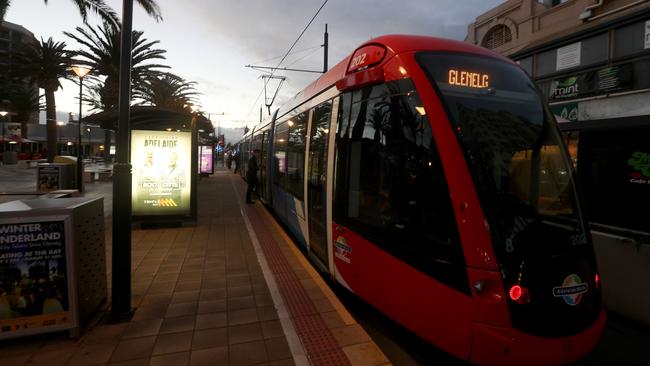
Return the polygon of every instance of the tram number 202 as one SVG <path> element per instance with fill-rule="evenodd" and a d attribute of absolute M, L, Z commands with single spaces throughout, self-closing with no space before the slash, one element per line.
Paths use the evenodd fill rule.
<path fill-rule="evenodd" d="M 351 63 L 350 68 L 353 68 L 361 65 L 364 63 L 367 56 L 366 52 L 362 54 L 357 56 L 352 59 Z"/>

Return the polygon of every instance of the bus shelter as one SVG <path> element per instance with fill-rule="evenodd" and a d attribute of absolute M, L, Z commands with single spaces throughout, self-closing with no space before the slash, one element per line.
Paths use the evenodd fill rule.
<path fill-rule="evenodd" d="M 190 224 L 196 221 L 197 211 L 196 189 L 199 164 L 199 129 L 206 135 L 215 131 L 208 119 L 201 115 L 184 110 L 173 110 L 155 107 L 132 107 L 131 112 L 130 160 L 132 167 L 132 217 L 134 222 L 142 224 L 183 223 Z M 88 121 L 98 123 L 105 129 L 117 130 L 118 111 L 107 111 L 87 117 Z"/>

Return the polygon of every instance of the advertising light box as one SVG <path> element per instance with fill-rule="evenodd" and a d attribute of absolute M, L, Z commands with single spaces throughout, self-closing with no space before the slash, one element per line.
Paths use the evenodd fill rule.
<path fill-rule="evenodd" d="M 199 174 L 214 174 L 213 155 L 213 149 L 212 145 L 200 145 L 199 162 Z"/>
<path fill-rule="evenodd" d="M 132 130 L 131 137 L 132 189 L 132 208 L 134 216 L 181 215 L 190 214 L 191 205 L 191 132 Z"/>
<path fill-rule="evenodd" d="M 68 329 L 77 325 L 73 313 L 73 305 L 69 290 L 70 273 L 66 245 L 68 226 L 65 219 L 60 218 L 55 220 L 19 221 L 0 223 L 0 301 L 0 339 L 20 335 L 36 334 L 40 332 Z"/>

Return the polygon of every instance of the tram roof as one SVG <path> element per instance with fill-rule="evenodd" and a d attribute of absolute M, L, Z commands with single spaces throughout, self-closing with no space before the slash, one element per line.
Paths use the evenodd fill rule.
<path fill-rule="evenodd" d="M 283 115 L 316 96 L 334 86 L 336 83 L 347 75 L 347 67 L 352 56 L 359 49 L 369 45 L 381 45 L 386 48 L 387 53 L 380 65 L 385 63 L 397 54 L 416 51 L 434 51 L 468 53 L 496 58 L 512 63 L 513 61 L 501 55 L 482 47 L 459 41 L 428 36 L 414 35 L 384 35 L 367 41 L 362 44 L 346 57 L 324 74 L 320 76 L 279 108 L 278 117 Z M 257 131 L 270 123 L 270 118 L 256 125 L 253 131 Z"/>

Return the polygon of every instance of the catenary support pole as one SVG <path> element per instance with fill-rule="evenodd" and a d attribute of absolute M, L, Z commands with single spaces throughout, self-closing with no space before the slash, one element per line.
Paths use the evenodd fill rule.
<path fill-rule="evenodd" d="M 328 70 L 328 35 L 327 24 L 325 24 L 324 43 L 324 60 L 323 73 L 326 73 Z"/>

